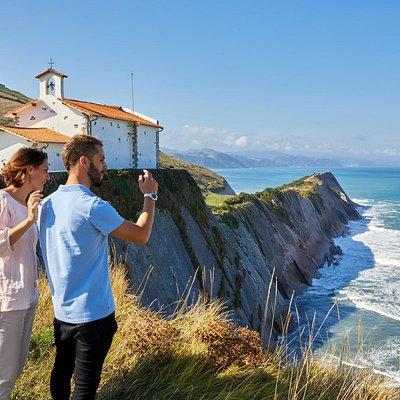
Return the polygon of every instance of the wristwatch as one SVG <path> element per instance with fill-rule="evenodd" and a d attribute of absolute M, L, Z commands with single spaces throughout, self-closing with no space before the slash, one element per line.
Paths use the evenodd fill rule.
<path fill-rule="evenodd" d="M 155 201 L 157 201 L 158 197 L 159 196 L 155 193 L 146 193 L 145 195 L 144 193 L 144 198 L 148 197 L 149 198 Z"/>

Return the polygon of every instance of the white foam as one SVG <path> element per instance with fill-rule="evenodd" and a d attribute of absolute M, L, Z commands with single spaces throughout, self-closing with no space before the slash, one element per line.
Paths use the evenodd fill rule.
<path fill-rule="evenodd" d="M 394 310 L 394 314 L 387 311 L 385 311 L 384 307 L 380 306 L 375 306 L 370 303 L 370 302 L 359 299 L 351 294 L 347 294 L 347 298 L 349 298 L 355 305 L 358 309 L 361 309 L 374 312 L 381 315 L 397 321 L 400 321 L 400 315 L 396 314 L 397 310 Z"/>
<path fill-rule="evenodd" d="M 349 263 L 353 263 L 353 268 L 361 267 L 358 276 L 349 283 L 344 289 L 340 290 L 340 294 L 346 296 L 358 308 L 371 311 L 395 320 L 400 320 L 400 231 L 385 228 L 382 218 L 382 214 L 386 215 L 388 211 L 398 212 L 396 202 L 378 202 L 374 204 L 367 200 L 363 204 L 370 204 L 370 208 L 364 209 L 363 218 L 358 224 L 350 224 L 352 235 L 335 240 L 345 251 L 341 262 L 347 267 Z M 364 244 L 364 259 L 354 260 L 360 253 L 357 242 Z"/>
<path fill-rule="evenodd" d="M 363 219 L 349 222 L 350 235 L 340 237 L 334 240 L 344 251 L 337 265 L 325 266 L 320 270 L 321 275 L 299 300 L 308 310 L 317 309 L 323 312 L 330 306 L 323 306 L 323 300 L 330 297 L 337 301 L 344 315 L 340 320 L 327 326 L 331 342 L 341 342 L 344 332 L 357 343 L 357 324 L 363 314 L 369 329 L 374 329 L 370 350 L 345 361 L 350 365 L 362 368 L 373 368 L 376 372 L 389 377 L 400 384 L 399 362 L 400 346 L 400 304 L 400 231 L 387 227 L 388 216 L 395 221 L 400 219 L 400 202 L 387 202 L 368 199 L 352 199 L 361 206 L 359 210 Z M 319 351 L 327 350 L 330 344 L 324 342 Z M 351 306 L 363 311 L 355 314 Z M 340 304 L 351 307 L 341 308 Z"/>

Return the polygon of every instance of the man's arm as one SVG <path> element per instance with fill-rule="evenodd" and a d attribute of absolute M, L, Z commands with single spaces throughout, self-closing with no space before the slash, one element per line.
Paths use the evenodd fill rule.
<path fill-rule="evenodd" d="M 149 240 L 153 224 L 155 211 L 155 201 L 148 198 L 145 198 L 142 212 L 139 217 L 136 223 L 126 220 L 117 228 L 110 234 L 121 239 L 133 242 L 139 244 L 146 244 Z"/>
<path fill-rule="evenodd" d="M 110 234 L 121 239 L 130 241 L 139 244 L 146 244 L 150 237 L 154 220 L 155 210 L 155 201 L 147 197 L 145 197 L 142 211 L 136 223 L 126 220 Z M 150 193 L 157 193 L 158 189 L 158 184 L 153 178 L 151 173 L 144 169 L 144 176 L 140 175 L 138 180 L 140 189 L 143 194 Z"/>

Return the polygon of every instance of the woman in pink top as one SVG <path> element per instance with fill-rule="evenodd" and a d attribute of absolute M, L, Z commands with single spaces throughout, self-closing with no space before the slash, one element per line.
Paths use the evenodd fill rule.
<path fill-rule="evenodd" d="M 37 267 L 36 248 L 38 236 L 36 223 L 39 203 L 42 198 L 41 191 L 49 178 L 47 157 L 46 153 L 36 149 L 28 148 L 20 148 L 2 170 L 2 176 L 7 186 L 4 190 L 0 190 L 0 400 L 9 399 L 16 380 L 22 372 L 28 352 L 34 316 L 38 298 L 38 292 L 36 284 L 37 274 Z"/>

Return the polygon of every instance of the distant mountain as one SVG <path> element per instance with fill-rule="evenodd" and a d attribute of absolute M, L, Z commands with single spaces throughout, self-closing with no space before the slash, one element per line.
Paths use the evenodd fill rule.
<path fill-rule="evenodd" d="M 173 150 L 169 149 L 164 149 L 165 152 L 185 161 L 202 166 L 208 168 L 244 168 L 248 167 L 248 162 L 240 160 L 239 157 L 234 156 L 224 153 L 209 149 L 192 150 L 184 151 Z"/>
<path fill-rule="evenodd" d="M 212 149 L 191 149 L 186 151 L 182 151 L 169 149 L 165 149 L 164 151 L 180 159 L 209 168 L 242 168 L 265 167 L 337 167 L 344 166 L 339 162 L 334 160 L 322 158 L 316 159 L 304 156 L 298 156 L 277 152 L 267 152 L 262 156 L 255 156 L 220 152 Z"/>

